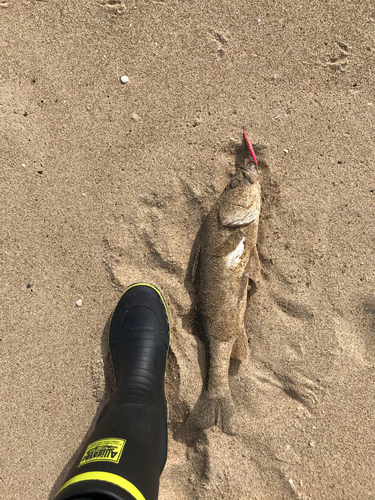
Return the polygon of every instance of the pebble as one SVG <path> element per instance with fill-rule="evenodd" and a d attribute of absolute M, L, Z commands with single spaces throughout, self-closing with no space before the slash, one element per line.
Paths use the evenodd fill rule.
<path fill-rule="evenodd" d="M 122 84 L 125 84 L 129 82 L 129 77 L 125 75 L 122 75 L 120 79 Z"/>
<path fill-rule="evenodd" d="M 21 164 L 22 168 L 23 167 L 27 166 L 25 164 Z"/>
<path fill-rule="evenodd" d="M 132 113 L 131 118 L 132 121 L 137 123 L 141 123 L 142 122 L 142 118 L 138 115 L 136 113 Z"/>
<path fill-rule="evenodd" d="M 82 299 L 78 299 L 76 303 L 77 308 L 78 307 L 81 307 L 83 302 Z"/>

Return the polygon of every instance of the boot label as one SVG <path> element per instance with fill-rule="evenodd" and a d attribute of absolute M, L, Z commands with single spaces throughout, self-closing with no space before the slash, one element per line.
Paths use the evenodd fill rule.
<path fill-rule="evenodd" d="M 115 438 L 106 438 L 94 442 L 88 445 L 84 454 L 78 466 L 79 467 L 87 464 L 91 462 L 100 461 L 107 461 L 115 463 L 118 463 L 121 457 L 126 441 L 127 440 Z"/>

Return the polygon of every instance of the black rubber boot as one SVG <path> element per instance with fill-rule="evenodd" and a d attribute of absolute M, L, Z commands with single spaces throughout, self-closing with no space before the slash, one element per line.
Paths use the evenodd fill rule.
<path fill-rule="evenodd" d="M 86 445 L 71 470 L 64 485 L 60 490 L 55 500 L 89 499 L 96 500 L 112 499 L 121 500 L 156 500 L 158 496 L 159 478 L 167 459 L 167 408 L 164 389 L 164 381 L 167 351 L 169 344 L 169 323 L 167 309 L 160 292 L 152 285 L 140 283 L 128 288 L 121 298 L 113 314 L 110 328 L 109 341 L 113 364 L 116 376 L 117 389 L 104 408 Z"/>

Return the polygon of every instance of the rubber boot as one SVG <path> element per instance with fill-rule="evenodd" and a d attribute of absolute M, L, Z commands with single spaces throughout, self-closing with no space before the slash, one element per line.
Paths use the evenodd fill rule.
<path fill-rule="evenodd" d="M 67 477 L 66 481 L 58 493 L 55 500 L 71 500 L 75 499 L 96 500 L 158 500 L 159 478 L 167 459 L 167 407 L 164 389 L 164 381 L 167 351 L 169 344 L 169 326 L 168 313 L 161 293 L 152 285 L 140 283 L 128 288 L 121 298 L 113 314 L 109 334 L 109 342 L 116 379 L 117 388 L 100 415 L 95 428 Z"/>

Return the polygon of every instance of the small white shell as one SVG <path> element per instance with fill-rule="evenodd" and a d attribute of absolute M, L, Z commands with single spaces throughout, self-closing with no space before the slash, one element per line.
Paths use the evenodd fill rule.
<path fill-rule="evenodd" d="M 122 75 L 120 79 L 121 83 L 125 84 L 129 82 L 129 77 L 125 75 Z"/>
<path fill-rule="evenodd" d="M 78 307 L 81 307 L 82 305 L 82 301 L 83 303 L 82 299 L 78 299 L 76 303 L 77 308 Z"/>

